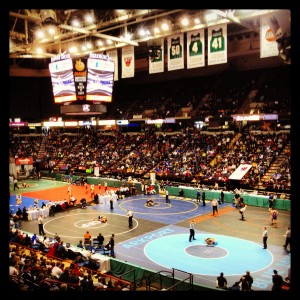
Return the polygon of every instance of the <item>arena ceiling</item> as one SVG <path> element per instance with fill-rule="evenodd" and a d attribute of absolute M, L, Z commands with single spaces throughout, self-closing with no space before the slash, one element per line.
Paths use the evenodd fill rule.
<path fill-rule="evenodd" d="M 260 28 L 260 16 L 265 15 L 271 16 L 279 14 L 282 10 L 266 9 L 262 10 L 202 9 L 132 9 L 128 10 L 106 9 L 53 9 L 15 9 L 9 11 L 9 51 L 10 65 L 28 68 L 46 68 L 51 58 L 56 55 L 69 51 L 69 47 L 74 44 L 81 45 L 90 43 L 92 48 L 88 49 L 81 48 L 73 55 L 87 56 L 91 51 L 101 53 L 107 50 L 123 47 L 127 45 L 134 45 L 136 58 L 148 57 L 150 47 L 154 45 L 158 39 L 172 35 L 223 23 L 228 23 L 228 36 L 237 36 L 250 33 L 259 34 Z M 51 36 L 47 36 L 43 38 L 37 38 L 36 33 L 38 29 L 45 29 L 50 27 L 55 28 L 55 33 Z M 163 21 L 169 23 L 169 30 L 165 32 L 154 33 L 153 29 L 160 26 Z M 183 17 L 187 17 L 191 21 L 184 28 L 180 22 Z M 93 17 L 93 23 L 88 23 L 83 19 L 87 13 Z M 205 17 L 213 12 L 217 19 L 209 21 Z M 140 29 L 147 29 L 148 33 L 145 37 L 138 34 Z M 77 28 L 72 22 L 75 18 L 82 23 Z M 37 47 L 42 48 L 43 53 L 37 53 Z M 199 24 L 194 23 L 195 18 L 200 20 Z M 127 33 L 132 38 L 126 38 Z M 97 45 L 100 40 L 102 45 Z"/>

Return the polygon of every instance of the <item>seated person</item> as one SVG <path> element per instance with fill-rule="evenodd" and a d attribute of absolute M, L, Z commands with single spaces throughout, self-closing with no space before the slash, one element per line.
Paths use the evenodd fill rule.
<path fill-rule="evenodd" d="M 42 201 L 41 209 L 44 209 L 46 206 L 47 205 L 43 202 Z"/>
<path fill-rule="evenodd" d="M 207 238 L 206 237 L 205 241 L 207 245 L 216 245 L 217 243 L 215 239 L 216 238 L 209 238 L 211 237 Z"/>
<path fill-rule="evenodd" d="M 107 242 L 104 247 L 105 250 L 110 250 L 111 249 L 110 242 Z"/>
<path fill-rule="evenodd" d="M 179 191 L 179 196 L 182 197 L 183 197 L 183 190 L 181 188 Z"/>
<path fill-rule="evenodd" d="M 43 243 L 46 248 L 49 248 L 51 244 L 50 241 L 51 240 L 47 237 L 46 236 L 45 234 L 44 238 Z"/>
<path fill-rule="evenodd" d="M 74 195 L 71 195 L 70 198 L 70 203 L 74 206 L 77 200 L 76 200 Z"/>
<path fill-rule="evenodd" d="M 99 195 L 96 193 L 94 196 L 94 202 L 95 204 L 99 204 Z"/>
<path fill-rule="evenodd" d="M 34 209 L 38 209 L 39 208 L 38 205 L 38 199 L 35 199 L 34 202 Z"/>
<path fill-rule="evenodd" d="M 16 214 L 18 217 L 18 218 L 22 219 L 23 215 L 22 211 L 20 207 L 18 207 Z"/>
<path fill-rule="evenodd" d="M 81 202 L 81 207 L 84 208 L 87 206 L 87 202 L 85 198 L 83 198 L 79 201 Z"/>
<path fill-rule="evenodd" d="M 153 184 L 152 186 L 151 184 L 149 193 L 152 194 L 156 194 L 156 192 Z"/>
<path fill-rule="evenodd" d="M 83 241 L 81 239 L 77 245 L 78 248 L 80 248 L 84 249 Z"/>

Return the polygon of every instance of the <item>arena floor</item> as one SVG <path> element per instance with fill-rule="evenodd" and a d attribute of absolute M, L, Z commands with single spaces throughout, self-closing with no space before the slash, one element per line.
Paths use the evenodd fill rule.
<path fill-rule="evenodd" d="M 244 274 L 246 270 L 250 271 L 254 281 L 252 288 L 257 291 L 271 291 L 273 270 L 277 269 L 282 276 L 286 278 L 291 262 L 290 252 L 285 250 L 282 246 L 285 240 L 284 235 L 286 228 L 291 222 L 291 211 L 279 211 L 279 216 L 277 229 L 271 226 L 269 210 L 264 208 L 248 206 L 245 215 L 245 221 L 241 220 L 238 210 L 230 203 L 226 203 L 219 206 L 219 212 L 217 216 L 212 216 L 212 209 L 208 198 L 205 207 L 191 199 L 169 196 L 170 203 L 166 203 L 164 195 L 145 195 L 141 194 L 114 202 L 114 207 L 112 211 L 108 202 L 103 202 L 96 205 L 91 205 L 84 209 L 80 207 L 57 213 L 52 217 L 45 218 L 44 227 L 47 236 L 52 236 L 57 232 L 64 242 L 69 242 L 75 246 L 88 229 L 94 238 L 101 232 L 107 241 L 111 234 L 115 234 L 115 247 L 116 259 L 155 271 L 169 271 L 173 268 L 194 274 L 194 283 L 214 287 L 216 278 L 222 271 L 230 286 Z M 44 202 L 67 199 L 67 183 L 47 180 L 28 181 L 29 187 L 13 191 L 11 187 L 10 209 L 16 209 L 16 194 L 22 194 L 22 205 L 28 206 L 33 204 L 34 198 Z M 37 220 L 23 222 L 22 231 L 33 233 L 38 233 L 38 227 Z M 196 220 L 195 231 L 195 240 L 189 243 L 189 222 L 192 218 Z M 264 225 L 269 231 L 268 249 L 263 249 L 262 240 L 262 234 Z M 126 215 L 128 209 L 132 210 L 134 215 L 132 228 L 128 228 L 128 219 Z M 204 240 L 208 237 L 214 237 L 218 243 L 213 247 L 207 246 Z M 94 222 L 100 213 L 108 218 L 108 223 Z M 145 205 L 150 196 L 158 204 L 150 208 Z M 85 188 L 81 186 L 77 193 L 86 193 Z"/>

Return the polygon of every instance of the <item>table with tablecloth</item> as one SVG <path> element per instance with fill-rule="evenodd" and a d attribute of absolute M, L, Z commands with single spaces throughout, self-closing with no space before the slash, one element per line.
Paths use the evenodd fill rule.
<path fill-rule="evenodd" d="M 74 252 L 82 254 L 86 259 L 88 259 L 90 258 L 96 261 L 100 265 L 99 270 L 104 273 L 109 272 L 110 270 L 110 257 L 97 253 L 92 254 L 92 252 L 88 250 L 84 249 L 75 246 L 69 245 L 71 246 L 67 248 Z"/>
<path fill-rule="evenodd" d="M 97 199 L 99 199 L 99 203 L 109 203 L 111 195 L 110 197 L 110 195 L 104 195 L 98 194 L 99 198 Z M 117 196 L 118 195 L 114 194 L 112 196 L 113 197 L 113 201 L 117 201 Z"/>
<path fill-rule="evenodd" d="M 93 259 L 98 263 L 100 264 L 100 266 L 99 270 L 103 273 L 109 272 L 110 270 L 110 257 L 108 256 L 103 255 L 99 253 L 95 253 L 90 257 Z"/>
<path fill-rule="evenodd" d="M 38 209 L 32 210 L 27 210 L 28 215 L 28 219 L 30 220 L 34 220 L 38 219 L 38 218 L 41 214 L 43 218 L 45 218 L 49 216 L 49 208 L 45 208 L 41 209 L 37 210 Z"/>

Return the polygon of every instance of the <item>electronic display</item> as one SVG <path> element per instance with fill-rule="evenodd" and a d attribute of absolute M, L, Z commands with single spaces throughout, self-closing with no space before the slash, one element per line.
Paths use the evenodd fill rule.
<path fill-rule="evenodd" d="M 112 98 L 113 85 L 114 81 L 114 62 L 109 60 L 105 60 L 92 58 L 89 58 L 87 63 L 88 67 L 87 83 L 86 94 L 86 101 L 96 101 L 111 102 Z"/>
<path fill-rule="evenodd" d="M 67 59 L 61 60 L 49 63 L 49 71 L 50 71 L 53 90 L 54 100 L 55 103 L 59 103 L 75 101 L 77 100 L 76 93 L 74 78 L 73 69 L 73 62 L 71 58 Z"/>

